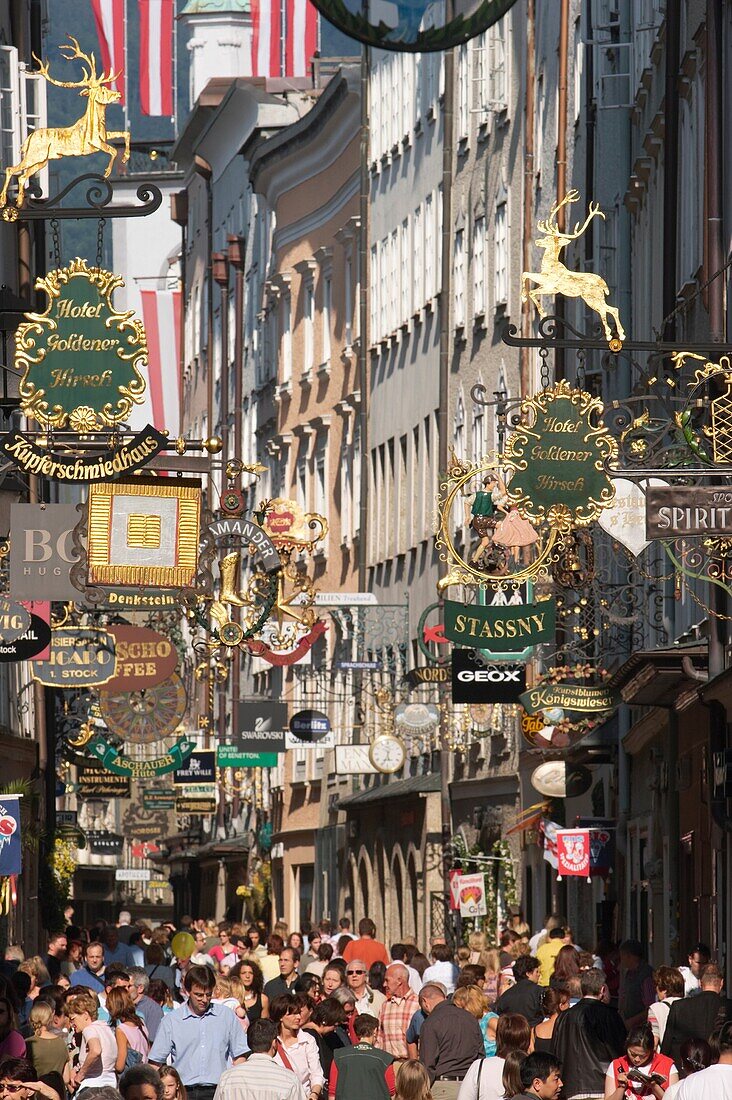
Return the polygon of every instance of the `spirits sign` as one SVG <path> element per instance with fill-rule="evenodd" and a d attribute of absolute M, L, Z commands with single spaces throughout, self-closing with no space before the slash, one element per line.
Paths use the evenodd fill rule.
<path fill-rule="evenodd" d="M 77 258 L 66 267 L 54 271 L 36 283 L 37 288 L 46 292 L 49 301 L 43 314 L 27 314 L 27 321 L 18 328 L 16 340 L 16 362 L 24 372 L 19 387 L 22 413 L 49 427 L 68 427 L 77 432 L 91 432 L 126 421 L 133 404 L 142 402 L 146 386 L 140 368 L 147 367 L 147 342 L 142 322 L 130 311 L 121 313 L 114 309 L 112 297 L 115 290 L 125 285 L 122 278 L 110 272 L 87 266 L 86 261 Z"/>
<path fill-rule="evenodd" d="M 713 486 L 661 486 L 649 488 L 646 495 L 646 534 L 648 539 L 671 539 L 678 536 L 713 535 L 732 535 L 732 488 Z"/>

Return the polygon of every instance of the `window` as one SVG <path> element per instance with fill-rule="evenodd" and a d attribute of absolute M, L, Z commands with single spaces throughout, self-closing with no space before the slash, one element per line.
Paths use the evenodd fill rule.
<path fill-rule="evenodd" d="M 287 383 L 291 380 L 292 372 L 291 314 L 291 299 L 288 291 L 282 296 L 280 308 L 281 342 L 282 376 L 282 382 Z"/>
<path fill-rule="evenodd" d="M 3 45 L 0 49 L 0 153 L 2 160 L 0 167 L 4 169 L 18 162 L 20 144 L 17 124 L 19 114 L 18 91 L 19 86 L 18 73 L 18 50 L 14 47 Z"/>
<path fill-rule="evenodd" d="M 389 287 L 388 293 L 389 309 L 389 331 L 394 332 L 398 326 L 398 316 L 400 295 L 399 284 L 400 273 L 399 252 L 399 230 L 395 229 L 390 235 L 389 246 L 389 277 L 388 281 Z"/>
<path fill-rule="evenodd" d="M 350 348 L 353 342 L 353 314 L 354 310 L 353 289 L 353 254 L 350 248 L 346 251 L 344 267 L 344 330 L 345 344 L 346 348 Z"/>
<path fill-rule="evenodd" d="M 410 297 L 412 288 L 411 267 L 413 260 L 411 253 L 409 219 L 404 219 L 401 226 L 400 258 L 401 274 L 400 278 L 401 286 L 401 306 L 400 311 L 401 323 L 406 323 L 410 314 Z"/>
<path fill-rule="evenodd" d="M 46 82 L 40 74 L 33 72 L 22 62 L 19 66 L 20 73 L 21 123 L 20 143 L 24 141 L 33 130 L 47 126 L 46 110 Z M 46 166 L 36 177 L 43 194 L 48 194 L 48 167 Z"/>
<path fill-rule="evenodd" d="M 351 482 L 352 486 L 351 523 L 351 530 L 354 538 L 360 534 L 360 507 L 361 485 L 361 466 L 362 462 L 361 449 L 361 433 L 360 422 L 354 425 L 351 450 L 352 462 L 352 469 Z"/>
<path fill-rule="evenodd" d="M 375 244 L 371 247 L 370 254 L 370 283 L 369 304 L 370 338 L 371 342 L 375 342 L 377 338 L 379 301 L 378 266 L 378 258 L 377 245 Z"/>
<path fill-rule="evenodd" d="M 472 453 L 471 458 L 473 462 L 477 462 L 483 457 L 485 448 L 484 430 L 485 420 L 483 408 L 479 406 L 474 406 L 472 430 Z"/>
<path fill-rule="evenodd" d="M 459 144 L 467 141 L 469 134 L 470 100 L 470 53 L 468 44 L 464 44 L 459 47 L 458 56 L 458 124 L 457 139 Z"/>
<path fill-rule="evenodd" d="M 462 328 L 465 324 L 465 267 L 464 230 L 460 229 L 455 233 L 454 256 L 454 328 Z"/>
<path fill-rule="evenodd" d="M 508 294 L 508 250 L 507 227 L 507 202 L 504 196 L 499 201 L 496 207 L 494 240 L 495 254 L 495 283 L 494 290 L 496 307 L 507 304 Z"/>
<path fill-rule="evenodd" d="M 332 304 L 332 279 L 330 274 L 323 276 L 322 324 L 322 361 L 324 365 L 330 364 L 331 354 L 331 326 Z"/>
<path fill-rule="evenodd" d="M 464 457 L 464 406 L 462 394 L 458 394 L 454 423 L 453 439 L 455 452 L 459 459 Z"/>
<path fill-rule="evenodd" d="M 388 314 L 389 310 L 388 291 L 388 241 L 380 241 L 379 247 L 379 338 L 383 338 L 388 333 Z"/>
<path fill-rule="evenodd" d="M 544 78 L 543 74 L 538 76 L 536 83 L 535 124 L 534 142 L 535 164 L 535 172 L 537 177 L 540 177 L 543 166 L 543 147 L 545 123 L 545 109 Z"/>
<path fill-rule="evenodd" d="M 401 54 L 389 54 L 388 62 L 390 71 L 391 91 L 390 147 L 398 146 L 399 139 L 399 130 L 401 118 L 401 111 L 400 102 L 401 98 L 400 63 Z"/>
<path fill-rule="evenodd" d="M 579 17 L 575 20 L 574 29 L 574 121 L 577 122 L 579 118 L 582 101 L 582 94 L 584 70 L 584 45 L 582 40 L 581 27 L 581 18 Z"/>
<path fill-rule="evenodd" d="M 488 31 L 472 40 L 473 60 L 472 69 L 476 103 L 478 110 L 478 123 L 482 125 L 489 122 L 490 102 L 490 67 L 488 55 Z"/>
<path fill-rule="evenodd" d="M 381 67 L 377 64 L 372 69 L 369 93 L 370 97 L 370 125 L 369 130 L 371 143 L 370 154 L 371 160 L 379 161 L 381 154 L 381 124 L 382 106 L 381 83 Z"/>
<path fill-rule="evenodd" d="M 423 244 L 424 228 L 423 206 L 421 203 L 415 211 L 414 220 L 413 251 L 413 283 L 414 289 L 413 312 L 417 313 L 423 306 L 425 297 L 424 290 Z"/>
<path fill-rule="evenodd" d="M 473 234 L 473 311 L 476 318 L 483 317 L 486 311 L 485 292 L 485 217 L 481 216 L 474 219 Z"/>
<path fill-rule="evenodd" d="M 507 55 L 507 20 L 505 16 L 492 26 L 488 31 L 489 52 L 488 56 L 490 80 L 490 99 L 492 108 L 497 111 L 506 109 L 508 104 Z"/>
<path fill-rule="evenodd" d="M 426 300 L 431 300 L 434 296 L 435 291 L 434 280 L 434 265 L 435 259 L 434 236 L 435 223 L 434 214 L 434 200 L 432 195 L 428 195 L 425 202 L 424 228 L 424 263 L 425 281 L 424 292 Z"/>
<path fill-rule="evenodd" d="M 307 374 L 312 370 L 314 362 L 314 290 L 312 280 L 308 279 L 305 283 L 304 292 L 303 324 L 304 328 L 303 372 Z"/>
<path fill-rule="evenodd" d="M 320 435 L 315 454 L 314 470 L 315 480 L 315 496 L 314 509 L 316 513 L 328 516 L 329 510 L 327 496 L 326 461 L 327 443 L 327 435 Z"/>
<path fill-rule="evenodd" d="M 301 455 L 298 459 L 296 469 L 296 490 L 298 502 L 305 511 L 307 511 L 307 460 L 305 455 Z"/>
<path fill-rule="evenodd" d="M 415 59 L 410 53 L 401 55 L 403 65 L 402 84 L 402 117 L 401 126 L 402 136 L 407 135 L 411 132 L 414 110 Z"/>

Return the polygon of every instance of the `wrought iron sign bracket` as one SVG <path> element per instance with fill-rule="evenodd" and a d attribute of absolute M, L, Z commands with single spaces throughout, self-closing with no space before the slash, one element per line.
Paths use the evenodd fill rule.
<path fill-rule="evenodd" d="M 140 203 L 114 203 L 116 182 L 124 183 L 123 179 L 112 181 L 92 172 L 78 177 L 56 194 L 47 198 L 28 197 L 22 207 L 7 205 L 1 209 L 2 218 L 6 221 L 47 220 L 51 219 L 62 220 L 100 218 L 110 219 L 148 216 L 156 211 L 162 204 L 162 192 L 157 185 L 149 181 L 139 184 L 136 189 L 136 196 Z M 62 205 L 64 199 L 75 189 L 87 185 L 82 195 L 83 204 L 76 206 Z"/>

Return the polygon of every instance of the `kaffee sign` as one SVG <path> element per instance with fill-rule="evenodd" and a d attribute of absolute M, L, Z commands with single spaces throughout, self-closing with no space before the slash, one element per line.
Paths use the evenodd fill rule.
<path fill-rule="evenodd" d="M 175 670 L 178 662 L 178 653 L 171 640 L 155 631 L 147 628 L 124 625 L 115 625 L 108 628 L 115 641 L 116 659 L 115 675 L 104 687 L 108 693 L 139 691 L 156 685 L 168 679 Z"/>

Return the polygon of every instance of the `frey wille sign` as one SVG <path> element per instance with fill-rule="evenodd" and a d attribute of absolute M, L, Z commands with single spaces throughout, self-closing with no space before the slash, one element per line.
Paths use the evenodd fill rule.
<path fill-rule="evenodd" d="M 646 492 L 646 534 L 648 539 L 674 538 L 680 535 L 732 535 L 732 488 L 713 486 L 662 486 L 651 487 Z"/>
<path fill-rule="evenodd" d="M 549 599 L 527 605 L 465 605 L 452 601 L 445 601 L 444 610 L 445 635 L 452 641 L 475 648 L 500 652 L 518 650 L 550 640 L 554 636 L 556 607 L 553 600 Z"/>
<path fill-rule="evenodd" d="M 49 303 L 43 314 L 27 314 L 27 321 L 18 328 L 16 338 L 16 363 L 24 372 L 19 385 L 22 412 L 46 426 L 90 432 L 125 421 L 134 403 L 140 403 L 146 387 L 140 368 L 147 367 L 147 346 L 144 328 L 132 311 L 121 313 L 115 310 L 112 300 L 113 292 L 125 284 L 121 277 L 97 268 L 89 268 L 84 260 L 77 258 L 66 267 L 51 272 L 36 283 L 36 289 L 46 291 Z"/>

